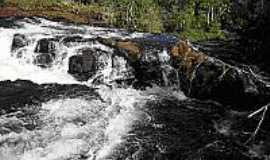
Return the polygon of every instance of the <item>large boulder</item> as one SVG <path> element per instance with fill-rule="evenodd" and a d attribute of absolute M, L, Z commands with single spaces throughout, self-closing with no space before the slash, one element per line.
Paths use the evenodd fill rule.
<path fill-rule="evenodd" d="M 85 81 L 89 79 L 96 71 L 97 65 L 96 67 L 96 63 L 97 59 L 95 55 L 95 51 L 94 51 L 90 49 L 84 49 L 86 50 L 82 50 L 82 54 L 78 55 L 75 55 L 69 58 L 69 66 L 68 73 L 72 74 L 74 77 L 81 81 Z"/>
<path fill-rule="evenodd" d="M 173 59 L 173 66 L 179 71 L 181 88 L 188 96 L 201 99 L 211 99 L 216 100 L 225 104 L 233 105 L 239 107 L 237 109 L 253 109 L 263 104 L 267 103 L 270 96 L 270 92 L 269 88 L 266 83 L 253 73 L 228 64 L 220 60 L 215 58 L 209 57 L 203 53 L 196 50 L 186 41 L 180 41 L 173 47 L 171 51 L 171 55 Z"/>
<path fill-rule="evenodd" d="M 21 111 L 21 110 L 28 109 L 32 105 L 38 105 L 49 100 L 61 97 L 73 97 L 73 98 L 82 96 L 86 94 L 89 95 L 93 95 L 93 97 L 99 98 L 98 94 L 93 89 L 83 85 L 78 85 L 74 84 L 70 85 L 63 85 L 55 83 L 56 84 L 44 84 L 40 85 L 27 80 L 21 80 L 11 81 L 0 81 L 0 105 L 1 103 L 0 112 L 0 116 L 4 114 Z"/>
<path fill-rule="evenodd" d="M 56 42 L 58 42 L 58 39 L 54 38 L 44 38 L 39 40 L 35 49 L 35 52 L 40 53 L 54 53 L 56 49 Z"/>
<path fill-rule="evenodd" d="M 134 70 L 134 74 L 136 81 L 134 84 L 134 87 L 139 88 L 147 86 L 151 86 L 151 84 L 157 82 L 158 84 L 161 78 L 162 78 L 162 74 L 161 69 L 156 50 L 149 50 L 145 48 L 146 47 L 137 40 L 129 39 L 124 40 L 115 38 L 100 38 L 100 36 L 97 40 L 101 43 L 112 48 L 114 48 L 114 54 L 123 57 L 127 60 L 129 64 Z"/>
<path fill-rule="evenodd" d="M 130 41 L 119 41 L 116 43 L 116 47 L 120 50 L 122 50 L 126 52 L 126 56 L 132 61 L 134 61 L 138 60 L 141 56 L 143 52 L 143 49 L 142 48 L 138 43 Z"/>
<path fill-rule="evenodd" d="M 57 49 L 56 45 L 59 40 L 56 38 L 44 38 L 39 40 L 35 49 L 36 54 L 37 53 L 36 57 L 34 61 L 34 63 L 41 67 L 45 68 L 51 66 L 51 65 L 55 58 L 56 54 L 56 49 Z"/>
<path fill-rule="evenodd" d="M 14 51 L 18 49 L 28 45 L 29 41 L 26 37 L 25 35 L 21 34 L 15 34 L 13 38 L 11 50 Z"/>
<path fill-rule="evenodd" d="M 43 68 L 46 68 L 51 66 L 55 57 L 54 54 L 44 53 L 40 53 L 42 54 L 38 54 L 35 59 L 34 62 L 35 64 Z"/>
<path fill-rule="evenodd" d="M 122 56 L 128 59 L 129 61 L 134 62 L 138 60 L 139 60 L 142 55 L 143 51 L 143 49 L 142 45 L 137 42 L 130 40 L 123 40 L 115 38 L 104 38 L 98 37 L 97 40 L 101 43 L 107 46 L 111 47 L 115 49 L 118 55 Z"/>
<path fill-rule="evenodd" d="M 39 101 L 39 97 L 41 97 L 41 90 L 40 86 L 29 81 L 19 80 L 13 82 L 9 81 L 1 81 L 0 84 L 0 105 L 1 103 L 0 111 L 0 115 L 2 115 L 6 113 L 14 112 L 20 110 L 20 108 L 27 104 L 35 104 Z"/>

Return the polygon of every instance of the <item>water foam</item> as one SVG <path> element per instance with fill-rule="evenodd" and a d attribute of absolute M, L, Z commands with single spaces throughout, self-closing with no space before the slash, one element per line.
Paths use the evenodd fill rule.
<path fill-rule="evenodd" d="M 25 19 L 19 20 L 18 19 L 16 23 L 23 27 L 14 29 L 0 28 L 0 43 L 2 44 L 1 48 L 0 61 L 0 81 L 5 80 L 27 79 L 40 84 L 45 83 L 73 84 L 80 83 L 67 73 L 68 67 L 68 57 L 77 54 L 77 50 L 81 48 L 96 48 L 107 51 L 107 52 L 111 52 L 111 49 L 103 45 L 99 44 L 79 44 L 75 46 L 68 47 L 64 46 L 58 46 L 57 52 L 58 58 L 56 61 L 57 64 L 53 64 L 53 67 L 47 69 L 41 68 L 33 64 L 33 59 L 36 55 L 34 51 L 38 41 L 43 38 L 51 38 L 57 36 L 74 36 L 72 35 L 80 36 L 85 38 L 106 37 L 130 38 L 141 37 L 145 34 L 141 33 L 136 33 L 128 34 L 126 31 L 117 29 L 110 29 L 98 27 L 92 27 L 84 25 L 76 26 L 78 25 L 68 25 L 63 23 L 50 21 L 42 18 L 29 19 Z M 29 39 L 30 43 L 29 45 L 19 50 L 24 52 L 22 58 L 17 58 L 15 53 L 11 53 L 11 48 L 13 37 L 17 33 L 25 35 Z M 104 74 L 113 70 L 108 70 L 108 67 L 100 74 Z"/>
<path fill-rule="evenodd" d="M 42 104 L 41 108 L 37 107 L 39 111 L 30 122 L 36 125 L 36 129 L 30 130 L 24 127 L 29 122 L 18 115 L 23 113 L 15 113 L 11 115 L 6 115 L 0 116 L 0 159 L 11 160 L 75 160 L 79 159 L 98 160 L 102 160 L 107 159 L 117 146 L 123 142 L 123 136 L 127 135 L 137 121 L 142 121 L 144 114 L 143 109 L 147 101 L 158 99 L 161 97 L 172 96 L 180 100 L 186 99 L 182 93 L 176 92 L 156 87 L 141 91 L 130 88 L 115 88 L 112 84 L 112 88 L 100 85 L 96 88 L 103 101 L 89 98 L 87 95 L 77 98 L 70 98 L 56 99 Z M 82 47 L 88 47 L 101 49 L 107 53 L 112 53 L 111 49 L 102 45 L 97 43 L 84 46 L 79 44 L 71 47 L 58 46 L 58 54 L 68 53 L 67 57 L 55 64 L 50 68 L 45 69 L 38 67 L 31 62 L 34 54 L 34 50 L 38 40 L 42 38 L 46 38 L 58 35 L 72 35 L 76 34 L 85 38 L 92 38 L 97 36 L 106 37 L 132 38 L 141 37 L 145 34 L 138 33 L 128 34 L 122 30 L 83 26 L 68 25 L 61 23 L 49 21 L 44 19 L 37 18 L 34 20 L 26 19 L 16 22 L 24 27 L 17 29 L 8 29 L 0 28 L 0 41 L 2 50 L 0 56 L 0 80 L 6 80 L 27 79 L 37 83 L 54 83 L 65 84 L 82 83 L 77 81 L 72 76 L 67 73 L 68 65 L 68 57 L 77 54 L 77 50 Z M 103 83 L 108 84 L 114 79 L 121 78 L 129 74 L 129 69 L 125 60 L 120 57 L 115 57 L 114 67 L 112 61 L 112 56 L 108 54 L 100 57 L 100 62 L 104 62 L 104 66 L 94 77 L 84 84 L 90 85 L 98 78 L 102 77 Z M 18 59 L 11 51 L 12 36 L 17 33 L 24 34 L 29 38 L 31 44 L 25 47 L 25 55 L 23 59 Z M 158 57 L 166 66 L 169 59 L 168 53 L 164 50 Z"/>
<path fill-rule="evenodd" d="M 63 99 L 53 100 L 43 104 L 41 110 L 38 114 L 40 124 L 38 128 L 32 131 L 25 129 L 18 133 L 13 131 L 7 134 L 2 135 L 0 139 L 1 146 L 0 149 L 0 159 L 13 160 L 54 160 L 79 159 L 82 157 L 86 157 L 90 160 L 99 160 L 106 159 L 117 145 L 121 144 L 123 136 L 129 132 L 135 122 L 140 120 L 143 113 L 141 109 L 147 101 L 153 99 L 153 95 L 143 95 L 141 91 L 129 88 L 125 89 L 116 88 L 112 89 L 101 85 L 99 92 L 104 101 L 104 102 L 95 99 L 91 100 L 86 100 L 85 98 Z M 15 117 L 10 117 L 2 120 L 6 122 L 11 120 Z"/>

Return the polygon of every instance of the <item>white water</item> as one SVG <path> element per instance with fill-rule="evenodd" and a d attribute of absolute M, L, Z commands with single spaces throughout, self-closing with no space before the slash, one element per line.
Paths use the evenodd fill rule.
<path fill-rule="evenodd" d="M 20 112 L 9 115 L 0 116 L 0 160 L 76 160 L 85 157 L 89 160 L 101 160 L 106 159 L 123 140 L 122 137 L 127 134 L 132 128 L 136 121 L 142 120 L 145 116 L 142 109 L 147 101 L 153 100 L 159 96 L 174 95 L 180 100 L 186 98 L 180 93 L 173 93 L 163 89 L 156 87 L 143 92 L 130 88 L 111 88 L 101 85 L 97 85 L 98 93 L 104 101 L 88 98 L 88 94 L 82 97 L 72 98 L 55 99 L 43 104 L 42 105 L 34 120 L 30 120 L 19 118 Z M 18 29 L 8 29 L 0 28 L 0 42 L 1 46 L 0 57 L 0 81 L 5 80 L 27 79 L 39 84 L 46 83 L 73 84 L 85 84 L 91 87 L 93 81 L 98 78 L 106 84 L 110 83 L 113 79 L 124 78 L 129 74 L 130 70 L 127 66 L 127 62 L 122 57 L 116 57 L 115 67 L 112 67 L 111 54 L 100 56 L 99 62 L 105 67 L 99 69 L 95 76 L 87 82 L 79 82 L 67 73 L 68 65 L 68 57 L 77 54 L 77 50 L 85 46 L 85 44 L 78 44 L 72 47 L 58 46 L 57 51 L 59 61 L 55 62 L 52 67 L 46 69 L 38 67 L 32 63 L 36 44 L 39 39 L 51 37 L 57 35 L 78 35 L 89 38 L 98 36 L 105 37 L 118 37 L 122 38 L 133 37 L 140 37 L 144 34 L 128 34 L 124 31 L 113 29 L 96 28 L 85 26 L 75 26 L 67 25 L 42 19 L 38 19 L 41 23 L 35 23 L 30 20 L 23 20 L 18 23 L 24 26 Z M 17 58 L 16 53 L 11 53 L 11 47 L 13 35 L 19 33 L 26 35 L 30 40 L 30 44 L 24 48 L 23 58 Z M 113 51 L 111 49 L 100 44 L 87 44 L 86 46 L 92 48 L 98 48 L 109 53 Z M 26 129 L 24 125 L 31 122 L 36 123 L 38 127 L 33 130 Z M 169 58 L 165 51 L 160 54 L 160 59 L 165 61 Z M 34 108 L 38 106 L 29 106 L 30 110 Z M 67 56 L 63 58 L 65 52 Z M 68 32 L 73 29 L 72 33 Z"/>
<path fill-rule="evenodd" d="M 66 84 L 79 83 L 72 76 L 67 73 L 68 67 L 68 57 L 75 55 L 77 50 L 84 47 L 97 48 L 110 52 L 111 49 L 100 44 L 89 44 L 87 45 L 83 44 L 75 46 L 69 47 L 62 46 L 58 46 L 57 50 L 58 64 L 54 64 L 51 68 L 47 69 L 43 69 L 33 64 L 33 59 L 35 55 L 34 51 L 37 43 L 39 39 L 46 38 L 50 38 L 54 36 L 66 36 L 71 35 L 81 36 L 85 38 L 102 37 L 116 37 L 121 38 L 140 37 L 144 35 L 140 33 L 128 34 L 123 31 L 115 29 L 110 29 L 94 27 L 84 26 L 70 26 L 62 24 L 63 23 L 54 22 L 39 18 L 36 19 L 40 21 L 40 23 L 35 23 L 28 19 L 23 20 L 16 22 L 24 27 L 13 29 L 0 28 L 0 42 L 1 46 L 0 61 L 0 80 L 5 80 L 28 79 L 39 84 L 44 83 L 53 83 Z M 17 53 L 11 53 L 11 48 L 13 35 L 17 33 L 25 35 L 30 39 L 30 45 L 27 46 L 19 50 L 23 50 L 23 58 L 15 58 Z M 109 71 L 113 71 L 106 68 L 101 74 L 107 73 Z M 65 53 L 69 54 L 63 59 Z"/>
<path fill-rule="evenodd" d="M 40 125 L 40 129 L 32 131 L 24 130 L 20 133 L 16 133 L 12 132 L 8 134 L 1 136 L 0 141 L 1 146 L 0 149 L 0 159 L 11 160 L 62 160 L 70 158 L 74 159 L 78 158 L 82 155 L 87 156 L 89 160 L 96 159 L 106 159 L 106 156 L 110 154 L 114 147 L 121 143 L 123 135 L 127 134 L 135 121 L 138 121 L 143 114 L 140 109 L 147 100 L 154 99 L 151 95 L 147 96 L 133 89 L 111 89 L 103 86 L 99 91 L 105 102 L 101 102 L 100 100 L 85 100 L 84 98 L 52 100 L 42 105 L 42 109 L 38 115 L 42 124 Z M 10 122 L 15 120 L 15 116 L 9 117 L 1 117 L 1 121 Z"/>

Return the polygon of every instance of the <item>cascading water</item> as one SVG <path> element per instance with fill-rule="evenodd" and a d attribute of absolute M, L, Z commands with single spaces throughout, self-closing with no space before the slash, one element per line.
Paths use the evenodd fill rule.
<path fill-rule="evenodd" d="M 139 122 L 147 121 L 149 117 L 143 110 L 144 106 L 147 102 L 159 99 L 156 95 L 163 96 L 168 96 L 163 89 L 156 87 L 142 91 L 137 90 L 127 86 L 120 88 L 114 85 L 114 81 L 118 79 L 133 78 L 133 71 L 126 60 L 122 57 L 112 55 L 113 49 L 93 40 L 97 37 L 138 38 L 144 36 L 144 34 L 128 34 L 124 31 L 120 30 L 71 25 L 54 22 L 39 18 L 33 19 L 21 19 L 16 22 L 19 27 L 14 29 L 8 28 L 0 28 L 0 42 L 1 46 L 0 63 L 0 81 L 9 80 L 25 79 L 40 84 L 48 83 L 69 84 L 78 84 L 96 88 L 101 98 L 92 98 L 87 95 L 72 98 L 63 96 L 41 104 L 41 106 L 29 105 L 28 108 L 31 113 L 29 117 L 25 116 L 20 111 L 0 116 L 0 159 L 7 160 L 67 160 L 86 159 L 91 160 L 114 159 L 110 155 L 114 154 L 123 141 L 122 137 L 127 136 L 132 128 Z M 84 48 L 89 48 L 98 50 L 97 67 L 97 71 L 88 81 L 82 82 L 77 80 L 68 73 L 68 61 L 70 57 L 80 54 L 80 50 Z M 49 50 L 54 50 L 54 60 L 44 67 L 37 63 L 37 50 L 42 50 L 38 46 L 41 39 L 53 39 L 57 38 L 57 43 L 51 42 Z M 167 73 L 172 70 L 167 63 L 169 57 L 165 49 L 158 54 L 158 58 L 162 64 L 162 72 L 165 85 L 168 85 Z M 14 35 L 23 36 L 18 38 L 25 38 L 26 44 L 12 50 L 12 43 Z M 66 37 L 82 37 L 88 41 L 85 41 L 65 43 Z M 182 100 L 186 98 L 182 93 L 178 93 L 177 97 Z M 29 124 L 34 124 L 36 127 L 32 129 L 25 128 Z"/>
<path fill-rule="evenodd" d="M 124 30 L 93 27 L 51 21 L 40 18 L 0 18 L 0 156 L 0 160 L 168 160 L 231 159 L 269 159 L 269 135 L 268 120 L 263 121 L 269 103 L 251 115 L 258 115 L 264 110 L 263 116 L 259 123 L 260 129 L 255 138 L 253 131 L 257 125 L 256 118 L 247 118 L 250 110 L 269 101 L 270 90 L 268 82 L 253 72 L 230 65 L 219 59 L 211 57 L 195 49 L 186 41 L 180 41 L 176 43 L 176 38 L 171 36 L 146 34 L 142 33 L 129 33 Z M 194 98 L 185 97 L 180 88 L 189 96 Z M 238 111 L 243 108 L 245 112 Z"/>
<path fill-rule="evenodd" d="M 9 80 L 22 79 L 29 79 L 37 83 L 63 83 L 67 84 L 74 83 L 78 83 L 72 76 L 67 73 L 68 67 L 68 58 L 73 55 L 77 54 L 77 50 L 83 48 L 87 47 L 96 48 L 110 52 L 110 48 L 104 46 L 100 44 L 94 42 L 78 43 L 74 43 L 69 46 L 59 43 L 56 47 L 56 53 L 57 51 L 56 59 L 54 63 L 51 68 L 47 69 L 43 69 L 34 64 L 33 63 L 34 59 L 37 54 L 35 54 L 35 49 L 36 51 L 38 41 L 45 38 L 60 37 L 59 39 L 60 43 L 65 37 L 70 36 L 82 36 L 83 38 L 108 37 L 112 36 L 115 37 L 122 37 L 120 38 L 142 36 L 142 34 L 124 35 L 127 34 L 120 30 L 108 30 L 100 28 L 89 27 L 83 26 L 67 26 L 61 23 L 53 22 L 43 19 L 36 19 L 33 21 L 28 19 L 24 19 L 16 23 L 22 27 L 14 29 L 7 29 L 1 28 L 0 30 L 1 36 L 0 41 L 2 45 L 1 57 L 1 69 L 0 80 L 4 80 L 11 79 Z M 29 44 L 16 50 L 11 53 L 12 38 L 16 34 L 21 34 L 25 36 Z"/>

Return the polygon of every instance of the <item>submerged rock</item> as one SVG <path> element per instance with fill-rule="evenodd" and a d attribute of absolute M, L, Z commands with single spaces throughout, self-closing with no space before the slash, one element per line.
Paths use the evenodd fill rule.
<path fill-rule="evenodd" d="M 35 49 L 35 51 L 37 54 L 34 60 L 34 63 L 43 68 L 45 68 L 50 67 L 54 60 L 56 56 L 56 47 L 58 41 L 60 41 L 56 38 L 44 38 L 39 40 Z"/>
<path fill-rule="evenodd" d="M 68 47 L 74 46 L 75 44 L 75 46 L 81 44 L 93 43 L 94 40 L 90 38 L 83 38 L 82 36 L 76 35 L 74 36 L 69 36 L 62 39 L 61 42 L 62 44 Z"/>
<path fill-rule="evenodd" d="M 173 59 L 174 63 L 174 67 L 178 68 L 180 76 L 181 88 L 188 96 L 201 99 L 211 99 L 216 100 L 224 104 L 228 104 L 238 106 L 237 110 L 238 109 L 242 109 L 246 110 L 251 109 L 255 109 L 259 105 L 265 104 L 267 102 L 270 95 L 270 90 L 266 83 L 258 78 L 255 74 L 252 73 L 225 63 L 215 58 L 209 57 L 203 53 L 200 52 L 193 49 L 191 45 L 184 41 L 180 41 L 173 47 L 171 52 Z"/>
<path fill-rule="evenodd" d="M 82 54 L 80 55 L 76 55 L 69 58 L 69 66 L 68 73 L 72 74 L 75 77 L 79 80 L 81 81 L 85 81 L 89 79 L 96 71 L 96 63 L 97 59 L 95 53 L 96 52 L 91 49 L 85 49 L 87 50 L 82 50 Z"/>
<path fill-rule="evenodd" d="M 26 37 L 25 35 L 21 34 L 15 34 L 13 38 L 11 50 L 14 51 L 18 49 L 28 45 L 29 41 Z"/>
<path fill-rule="evenodd" d="M 35 52 L 38 53 L 54 53 L 56 49 L 56 42 L 58 42 L 58 39 L 56 38 L 44 38 L 39 40 L 35 49 Z"/>
<path fill-rule="evenodd" d="M 40 53 L 42 54 L 38 54 L 35 59 L 34 62 L 35 64 L 43 68 L 47 68 L 48 67 L 52 65 L 50 64 L 52 64 L 55 57 L 54 54 L 44 53 Z"/>

